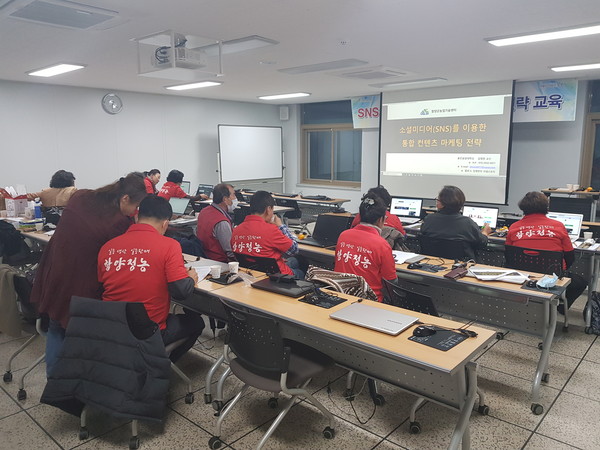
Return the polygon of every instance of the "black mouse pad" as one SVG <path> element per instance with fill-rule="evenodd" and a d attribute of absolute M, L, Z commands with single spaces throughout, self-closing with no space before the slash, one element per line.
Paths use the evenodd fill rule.
<path fill-rule="evenodd" d="M 218 278 L 209 278 L 209 281 L 213 282 L 218 284 L 225 285 L 236 283 L 242 281 L 242 278 L 238 276 L 234 279 L 232 281 L 228 282 L 228 278 L 229 274 L 225 274 Z"/>
<path fill-rule="evenodd" d="M 551 293 L 557 295 L 562 295 L 563 291 L 566 290 L 567 286 L 554 286 L 550 288 L 544 288 L 535 286 L 533 287 L 529 287 L 525 282 L 521 287 L 521 289 L 542 292 Z"/>
<path fill-rule="evenodd" d="M 333 297 L 321 298 L 312 294 L 308 294 L 298 300 L 298 301 L 318 306 L 322 308 L 329 309 L 337 305 L 346 301 L 347 300 L 339 297 Z"/>
<path fill-rule="evenodd" d="M 446 351 L 452 348 L 469 337 L 450 330 L 442 330 L 438 329 L 436 333 L 432 335 L 420 337 L 414 336 L 409 337 L 409 340 L 417 342 L 442 351 Z"/>

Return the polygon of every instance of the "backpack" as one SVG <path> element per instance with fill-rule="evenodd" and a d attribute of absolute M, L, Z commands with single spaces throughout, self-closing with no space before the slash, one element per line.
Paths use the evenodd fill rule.
<path fill-rule="evenodd" d="M 593 291 L 591 297 L 587 306 L 591 306 L 591 318 L 590 327 L 586 327 L 585 332 L 588 334 L 593 334 L 600 335 L 600 292 Z"/>

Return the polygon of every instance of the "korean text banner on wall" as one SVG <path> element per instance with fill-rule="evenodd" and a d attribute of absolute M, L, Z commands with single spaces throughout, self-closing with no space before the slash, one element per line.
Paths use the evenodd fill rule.
<path fill-rule="evenodd" d="M 533 122 L 556 121 L 574 121 L 576 113 L 577 85 L 577 80 L 571 79 L 564 80 L 551 80 L 524 82 L 519 82 L 515 83 L 515 87 L 513 105 L 513 122 Z"/>
<path fill-rule="evenodd" d="M 374 95 L 372 96 L 367 96 L 352 98 L 351 101 L 352 106 L 353 126 L 355 129 L 364 128 L 379 128 L 380 106 L 380 95 Z"/>

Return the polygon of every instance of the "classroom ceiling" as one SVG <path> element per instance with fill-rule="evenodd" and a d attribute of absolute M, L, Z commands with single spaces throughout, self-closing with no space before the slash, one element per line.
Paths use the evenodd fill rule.
<path fill-rule="evenodd" d="M 431 86 L 446 86 L 512 79 L 519 81 L 567 78 L 600 79 L 600 70 L 555 74 L 548 67 L 600 62 L 600 35 L 508 47 L 495 47 L 485 42 L 486 38 L 600 23 L 600 0 L 459 0 L 169 0 L 83 0 L 79 3 L 104 10 L 112 19 L 86 30 L 46 25 L 14 18 L 32 7 L 32 0 L 0 0 L 0 79 L 106 89 L 110 91 L 127 91 L 263 103 L 257 96 L 293 92 L 309 92 L 311 97 L 271 102 L 281 104 L 329 101 L 399 89 L 369 86 L 374 84 L 437 78 L 448 80 L 422 85 L 407 85 L 404 89 Z M 219 77 L 186 69 L 185 73 L 198 81 L 212 80 L 224 82 L 221 86 L 174 93 L 164 88 L 183 81 L 138 75 L 138 49 L 135 39 L 166 30 L 204 38 L 210 42 L 231 40 L 256 35 L 279 42 L 275 45 L 223 55 L 223 75 Z M 85 69 L 51 78 L 30 77 L 26 72 L 59 62 L 81 63 Z M 334 69 L 298 74 L 285 73 L 279 70 L 350 59 L 366 63 L 346 69 Z M 75 3 L 59 0 L 37 0 L 36 7 L 71 7 Z M 218 57 L 208 54 L 203 61 L 210 71 L 217 67 Z M 357 77 L 339 76 L 351 72 L 362 72 Z"/>

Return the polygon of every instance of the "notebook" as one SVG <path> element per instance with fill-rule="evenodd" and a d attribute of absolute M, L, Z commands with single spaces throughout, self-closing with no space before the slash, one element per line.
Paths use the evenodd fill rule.
<path fill-rule="evenodd" d="M 564 224 L 571 241 L 574 241 L 578 239 L 580 235 L 583 218 L 583 214 L 576 214 L 557 212 L 548 212 L 547 217 L 552 219 L 557 220 Z"/>
<path fill-rule="evenodd" d="M 350 227 L 352 219 L 352 216 L 346 216 L 330 214 L 320 214 L 317 218 L 314 230 L 311 237 L 308 237 L 301 241 L 301 243 L 319 247 L 326 247 L 335 246 L 341 233 Z"/>
<path fill-rule="evenodd" d="M 280 294 L 291 297 L 297 298 L 302 296 L 309 292 L 313 291 L 315 285 L 311 282 L 300 280 L 296 280 L 292 283 L 275 282 L 270 280 L 268 277 L 251 284 L 252 287 Z"/>
<path fill-rule="evenodd" d="M 203 184 L 199 184 L 195 195 L 204 194 L 208 196 L 209 197 L 211 197 L 213 189 L 214 186 L 212 185 Z"/>
<path fill-rule="evenodd" d="M 413 324 L 418 321 L 417 317 L 411 316 L 370 305 L 364 302 L 355 302 L 331 314 L 331 318 L 385 333 L 391 335 L 397 335 Z"/>
<path fill-rule="evenodd" d="M 497 222 L 499 210 L 498 208 L 490 207 L 478 207 L 474 206 L 464 205 L 463 210 L 463 216 L 467 216 L 477 223 L 478 227 L 483 227 L 486 223 L 494 230 L 497 226 Z"/>
<path fill-rule="evenodd" d="M 390 212 L 398 217 L 402 223 L 406 223 L 410 224 L 418 222 L 420 219 L 422 207 L 422 199 L 412 198 L 392 197 Z"/>
<path fill-rule="evenodd" d="M 185 193 L 189 195 L 190 194 L 191 182 L 189 181 L 182 181 L 181 184 L 181 188 Z"/>
<path fill-rule="evenodd" d="M 172 209 L 174 215 L 185 215 L 190 200 L 187 198 L 177 198 L 173 197 L 168 201 L 171 205 Z"/>

